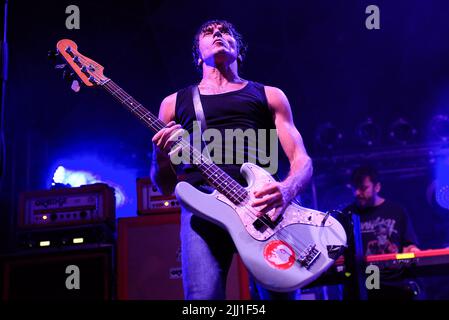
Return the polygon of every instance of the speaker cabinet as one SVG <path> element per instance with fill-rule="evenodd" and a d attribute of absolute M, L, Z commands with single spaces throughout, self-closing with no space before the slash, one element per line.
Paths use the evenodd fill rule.
<path fill-rule="evenodd" d="M 184 300 L 182 282 L 180 239 L 179 235 L 180 227 L 180 216 L 179 211 L 174 213 L 158 215 L 141 216 L 119 219 L 118 224 L 118 298 L 134 300 Z M 238 255 L 235 254 L 227 280 L 227 299 L 237 300 L 249 299 L 248 279 L 246 270 Z"/>
<path fill-rule="evenodd" d="M 95 246 L 58 249 L 39 249 L 2 257 L 1 261 L 2 277 L 2 299 L 7 300 L 108 300 L 113 298 L 114 292 L 114 247 L 110 245 L 93 245 Z"/>

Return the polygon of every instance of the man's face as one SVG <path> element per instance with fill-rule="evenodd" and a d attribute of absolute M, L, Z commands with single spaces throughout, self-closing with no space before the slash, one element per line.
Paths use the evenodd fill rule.
<path fill-rule="evenodd" d="M 355 195 L 357 205 L 361 208 L 364 208 L 374 206 L 377 195 L 380 189 L 380 184 L 378 183 L 375 184 L 372 182 L 370 177 L 365 177 L 362 183 L 358 186 L 354 188 L 354 197 Z"/>
<path fill-rule="evenodd" d="M 212 24 L 205 28 L 205 29 L 199 36 L 199 43 L 200 55 L 203 61 L 210 65 L 214 65 L 222 62 L 228 59 L 232 61 L 236 60 L 238 56 L 238 50 L 236 41 L 230 30 L 220 24 Z"/>

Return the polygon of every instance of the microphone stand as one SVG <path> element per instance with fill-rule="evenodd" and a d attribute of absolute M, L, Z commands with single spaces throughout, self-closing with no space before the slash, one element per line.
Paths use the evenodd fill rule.
<path fill-rule="evenodd" d="M 357 282 L 358 296 L 359 300 L 367 300 L 367 292 L 365 283 L 364 279 L 365 279 L 363 270 L 365 265 L 364 260 L 363 245 L 361 233 L 360 222 L 360 217 L 356 214 L 350 212 L 351 216 L 351 220 L 353 229 L 353 234 L 355 257 L 355 261 L 354 269 Z"/>

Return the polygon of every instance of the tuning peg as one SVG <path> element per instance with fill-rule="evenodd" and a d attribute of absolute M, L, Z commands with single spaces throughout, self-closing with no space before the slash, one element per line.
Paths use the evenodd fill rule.
<path fill-rule="evenodd" d="M 69 45 L 67 48 L 66 46 L 65 52 L 69 54 L 71 57 L 74 57 L 74 52 L 73 54 L 72 49 Z"/>
<path fill-rule="evenodd" d="M 83 72 L 86 76 L 90 76 L 90 72 L 89 74 L 88 69 L 87 67 L 83 65 L 81 68 L 81 72 Z"/>
<path fill-rule="evenodd" d="M 59 55 L 59 51 L 57 50 L 49 50 L 47 54 L 48 59 L 53 61 L 57 59 Z"/>
<path fill-rule="evenodd" d="M 81 68 L 82 66 L 82 64 L 78 56 L 74 56 L 73 58 L 73 62 Z"/>

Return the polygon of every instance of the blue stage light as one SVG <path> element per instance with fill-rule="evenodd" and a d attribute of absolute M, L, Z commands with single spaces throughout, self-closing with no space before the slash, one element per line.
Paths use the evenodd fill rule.
<path fill-rule="evenodd" d="M 449 160 L 447 157 L 446 159 L 442 159 L 437 162 L 436 167 L 435 195 L 436 202 L 443 208 L 449 209 Z"/>
<path fill-rule="evenodd" d="M 431 122 L 431 128 L 432 132 L 436 138 L 442 142 L 448 142 L 449 140 L 449 115 L 440 114 L 433 117 L 433 118 Z"/>
<path fill-rule="evenodd" d="M 74 187 L 97 183 L 103 183 L 107 184 L 115 190 L 117 217 L 131 216 L 136 214 L 136 202 L 131 195 L 135 194 L 136 186 L 136 174 L 135 169 L 126 168 L 122 166 L 101 159 L 94 155 L 76 155 L 72 157 L 66 157 L 57 161 L 51 172 L 51 188 Z"/>

